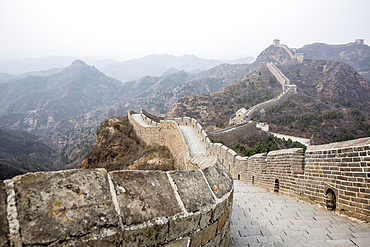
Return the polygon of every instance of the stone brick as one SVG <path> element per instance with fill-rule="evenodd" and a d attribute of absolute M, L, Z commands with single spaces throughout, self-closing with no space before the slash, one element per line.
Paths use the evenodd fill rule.
<path fill-rule="evenodd" d="M 211 221 L 212 217 L 212 216 L 214 212 L 213 210 L 209 210 L 211 211 L 204 212 L 200 214 L 199 227 L 201 229 L 202 229 L 209 225 Z"/>
<path fill-rule="evenodd" d="M 163 245 L 163 247 L 187 247 L 188 245 L 189 240 L 190 242 L 190 237 L 186 237 L 184 238 L 170 242 L 170 243 Z"/>
<path fill-rule="evenodd" d="M 213 204 L 215 203 L 215 199 L 212 194 L 211 190 L 210 190 L 206 181 L 203 176 L 199 170 L 193 170 L 189 171 L 174 171 L 168 172 L 174 181 L 178 189 L 179 194 L 184 204 L 185 208 L 188 212 L 194 212 L 200 210 L 202 206 Z M 196 190 L 193 188 L 197 188 Z"/>
<path fill-rule="evenodd" d="M 92 170 L 72 170 L 57 172 L 47 172 L 29 173 L 14 178 L 17 201 L 18 216 L 22 233 L 22 240 L 24 245 L 44 245 L 57 240 L 61 241 L 65 239 L 69 236 L 80 236 L 89 234 L 96 228 L 114 226 L 118 226 L 118 216 L 113 205 L 107 177 L 107 173 L 105 169 L 96 169 Z"/>
<path fill-rule="evenodd" d="M 213 239 L 204 245 L 204 247 L 212 247 L 219 246 L 220 243 L 222 239 L 221 236 L 221 234 L 217 234 Z"/>
<path fill-rule="evenodd" d="M 217 232 L 219 232 L 225 224 L 229 218 L 229 214 L 230 212 L 228 208 L 226 212 L 225 210 L 225 213 L 218 219 L 218 223 Z"/>
<path fill-rule="evenodd" d="M 229 207 L 227 198 L 226 200 L 223 201 L 217 204 L 212 217 L 213 217 L 213 221 L 217 220 L 228 208 Z"/>
<path fill-rule="evenodd" d="M 206 178 L 208 183 L 215 195 L 219 198 L 220 198 L 231 190 L 233 185 L 233 180 L 229 176 L 224 174 L 230 174 L 226 171 L 223 171 L 222 167 L 224 166 L 218 161 L 217 160 L 217 164 L 203 169 L 203 172 Z"/>
<path fill-rule="evenodd" d="M 180 218 L 169 222 L 169 234 L 168 238 L 170 241 L 179 237 L 186 235 L 191 232 L 195 231 L 198 227 L 200 218 L 200 214 L 195 214 L 184 218 Z"/>
<path fill-rule="evenodd" d="M 158 217 L 168 217 L 182 212 L 176 198 L 172 187 L 165 172 L 159 171 L 113 171 L 115 172 L 110 172 L 117 196 L 117 198 L 122 215 L 122 220 L 125 225 L 129 225 L 143 222 Z"/>
<path fill-rule="evenodd" d="M 216 222 L 206 228 L 191 235 L 191 239 L 190 246 L 188 247 L 196 247 L 206 243 L 210 240 L 214 238 L 216 235 L 217 230 L 218 222 Z"/>
<path fill-rule="evenodd" d="M 168 224 L 154 224 L 149 222 L 144 224 L 143 226 L 134 226 L 126 228 L 123 235 L 123 246 L 127 247 L 146 246 L 152 246 L 160 244 L 164 244 L 166 240 L 169 228 L 168 229 Z"/>

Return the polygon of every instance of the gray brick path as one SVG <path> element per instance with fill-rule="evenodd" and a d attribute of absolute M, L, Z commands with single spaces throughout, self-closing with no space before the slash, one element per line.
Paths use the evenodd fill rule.
<path fill-rule="evenodd" d="M 185 141 L 189 148 L 190 152 L 190 156 L 206 155 L 205 147 L 201 140 L 194 129 L 192 128 L 193 127 L 180 125 L 179 127 L 184 137 Z"/>
<path fill-rule="evenodd" d="M 142 118 L 140 114 L 133 114 L 131 115 L 134 120 L 142 126 L 144 127 L 148 127 L 149 126 Z"/>
<path fill-rule="evenodd" d="M 370 246 L 370 224 L 362 223 L 347 218 L 324 208 L 309 204 L 305 202 L 301 202 L 293 198 L 271 193 L 264 189 L 235 180 L 234 200 L 231 224 L 231 233 L 230 246 L 295 246 L 312 246 L 316 247 L 323 246 Z"/>

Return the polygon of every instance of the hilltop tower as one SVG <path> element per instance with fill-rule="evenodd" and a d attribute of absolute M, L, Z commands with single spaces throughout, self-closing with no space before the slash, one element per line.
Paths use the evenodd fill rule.
<path fill-rule="evenodd" d="M 273 41 L 273 45 L 275 46 L 279 46 L 280 42 L 280 40 L 276 39 L 274 40 Z"/>
<path fill-rule="evenodd" d="M 303 53 L 295 53 L 294 56 L 294 58 L 296 58 L 298 63 L 302 63 L 305 57 L 305 54 Z"/>
<path fill-rule="evenodd" d="M 364 42 L 364 39 L 355 39 L 355 44 L 361 44 L 361 46 Z"/>

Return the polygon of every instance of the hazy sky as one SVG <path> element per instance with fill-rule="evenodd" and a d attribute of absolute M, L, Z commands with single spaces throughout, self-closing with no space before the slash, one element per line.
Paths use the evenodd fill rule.
<path fill-rule="evenodd" d="M 269 46 L 275 38 L 291 47 L 299 48 L 306 44 L 317 42 L 336 44 L 352 42 L 356 38 L 365 38 L 365 43 L 370 42 L 370 0 L 243 0 L 239 1 L 227 0 L 195 0 L 172 0 L 168 1 L 156 0 L 122 0 L 118 1 L 108 0 L 0 0 L 0 59 L 52 55 L 68 55 L 76 57 L 109 57 L 120 60 L 143 57 L 148 54 L 161 54 L 166 53 L 174 55 L 193 54 L 200 57 L 219 59 L 228 59 L 249 56 L 256 57 L 261 51 Z"/>

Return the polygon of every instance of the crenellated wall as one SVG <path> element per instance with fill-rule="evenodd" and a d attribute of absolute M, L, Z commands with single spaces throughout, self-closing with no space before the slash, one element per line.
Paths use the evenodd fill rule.
<path fill-rule="evenodd" d="M 227 167 L 235 179 L 240 179 L 246 182 L 254 184 L 285 195 L 299 197 L 300 199 L 318 203 L 326 206 L 330 206 L 330 192 L 335 196 L 335 209 L 341 213 L 366 221 L 370 223 L 370 138 L 359 139 L 343 142 L 314 146 L 316 145 L 309 146 L 305 153 L 302 148 L 297 148 L 273 151 L 248 157 L 235 156 L 231 151 L 221 144 L 212 144 L 211 146 L 217 148 L 211 148 L 220 160 L 235 159 L 235 166 Z"/>
<path fill-rule="evenodd" d="M 129 112 L 129 118 L 138 134 L 149 144 L 168 144 L 176 159 L 183 160 L 184 164 L 178 163 L 179 170 L 166 172 L 160 171 L 118 171 L 108 172 L 104 169 L 70 170 L 64 171 L 31 173 L 15 177 L 0 184 L 0 221 L 2 225 L 0 233 L 0 246 L 185 246 L 229 246 L 233 190 L 233 177 L 268 189 L 275 192 L 332 207 L 344 214 L 369 222 L 370 218 L 370 138 L 366 138 L 324 145 L 309 146 L 305 153 L 299 148 L 274 151 L 247 157 L 238 156 L 234 151 L 219 143 L 212 143 L 200 124 L 193 118 L 176 118 L 172 120 L 161 120 L 159 124 L 145 120 L 143 114 Z M 180 125 L 192 127 L 205 147 L 207 155 L 191 156 L 180 129 Z"/>
<path fill-rule="evenodd" d="M 282 85 L 284 91 L 284 86 L 290 84 L 290 80 L 276 67 L 271 61 L 271 63 L 267 63 L 266 65 L 269 70 L 274 76 L 281 85 Z"/>
<path fill-rule="evenodd" d="M 139 138 L 149 145 L 163 145 L 168 147 L 175 160 L 175 165 L 176 169 L 181 170 L 186 170 L 193 169 L 193 167 L 189 167 L 187 162 L 190 157 L 189 149 L 185 142 L 184 138 L 181 133 L 177 125 L 174 121 L 168 120 L 162 120 L 158 123 L 149 119 L 149 118 L 142 114 L 140 114 L 141 118 L 147 123 L 147 127 L 142 125 L 133 119 L 133 114 L 139 115 L 137 112 L 130 111 L 128 115 L 129 123 L 134 126 L 135 131 Z"/>
<path fill-rule="evenodd" d="M 0 203 L 0 216 L 6 216 L 7 220 L 2 226 L 2 233 L 0 237 L 1 246 L 148 246 L 199 246 L 207 243 L 211 246 L 228 246 L 233 189 L 233 182 L 226 168 L 215 158 L 209 157 L 206 163 L 203 158 L 203 165 L 201 169 L 182 171 L 178 170 L 169 172 L 155 171 L 114 171 L 109 173 L 104 169 L 71 170 L 55 172 L 42 172 L 25 174 L 5 181 L 0 190 L 0 198 L 7 198 Z"/>
<path fill-rule="evenodd" d="M 206 155 L 190 157 L 189 150 L 177 122 L 170 120 L 162 120 L 158 123 L 148 118 L 148 114 L 141 114 L 130 111 L 128 116 L 138 136 L 151 145 L 156 144 L 168 146 L 175 158 L 178 170 L 165 172 L 161 171 L 147 171 L 127 170 L 108 172 L 104 169 L 79 169 L 63 171 L 31 173 L 15 177 L 0 184 L 0 221 L 2 225 L 0 232 L 0 246 L 165 246 L 169 247 L 210 246 L 229 246 L 231 217 L 233 194 L 233 180 L 231 175 L 217 157 Z M 195 129 L 198 135 L 205 137 L 206 133 L 195 119 L 183 118 L 179 122 Z M 202 142 L 209 142 L 209 139 L 203 138 Z"/>
<path fill-rule="evenodd" d="M 212 141 L 217 142 L 222 141 L 228 146 L 233 145 L 241 140 L 258 134 L 258 131 L 256 127 L 256 122 L 248 122 L 236 125 L 225 128 L 218 131 L 208 133 L 208 136 Z"/>
<path fill-rule="evenodd" d="M 231 149 L 219 143 L 212 143 L 200 124 L 194 119 L 184 117 L 173 119 L 179 125 L 190 125 L 196 130 L 200 138 L 206 146 L 206 150 L 209 155 L 219 159 L 223 165 L 227 168 L 235 179 L 240 179 L 246 182 L 254 184 L 285 195 L 299 197 L 300 199 L 318 203 L 326 206 L 330 205 L 330 194 L 334 195 L 335 199 L 335 209 L 342 213 L 366 221 L 370 223 L 370 138 L 363 138 L 344 142 L 334 143 L 323 145 L 310 145 L 305 153 L 302 148 L 296 148 L 272 151 L 267 154 L 259 154 L 249 157 L 242 157 L 238 155 Z"/>

